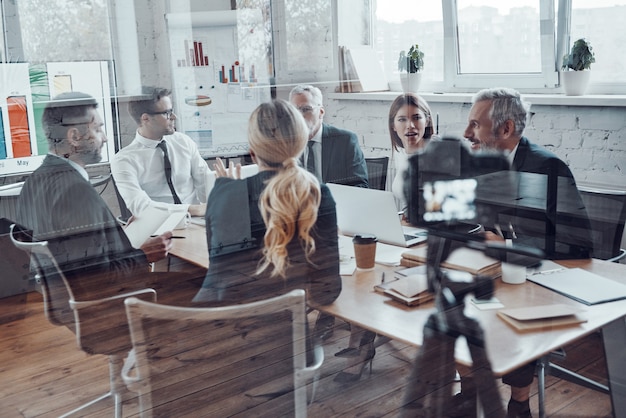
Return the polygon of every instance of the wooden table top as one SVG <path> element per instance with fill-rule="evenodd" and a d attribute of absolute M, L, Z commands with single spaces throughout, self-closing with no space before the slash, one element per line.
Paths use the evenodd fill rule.
<path fill-rule="evenodd" d="M 601 328 L 611 322 L 626 315 L 626 300 L 587 306 L 528 281 L 521 285 L 504 284 L 501 280 L 496 279 L 496 296 L 506 308 L 536 306 L 559 303 L 582 308 L 580 315 L 588 321 L 574 326 L 522 333 L 516 331 L 496 316 L 497 310 L 479 310 L 468 301 L 465 311 L 467 316 L 477 319 L 485 332 L 487 349 L 494 373 L 501 375 Z M 428 317 L 435 309 L 432 302 L 419 307 L 406 307 L 373 290 L 373 286 L 380 282 L 383 271 L 389 278 L 397 268 L 377 265 L 375 270 L 367 272 L 358 271 L 351 276 L 342 276 L 343 289 L 338 299 L 332 304 L 318 308 L 346 321 L 389 337 L 416 346 L 422 345 L 423 327 Z M 208 268 L 208 253 L 204 227 L 191 225 L 183 230 L 177 230 L 176 234 L 187 238 L 175 240 L 171 254 L 193 264 Z M 595 260 L 562 260 L 558 263 L 568 268 L 579 267 L 607 278 L 626 283 L 626 265 Z M 465 344 L 457 342 L 457 360 L 468 365 L 471 361 Z"/>

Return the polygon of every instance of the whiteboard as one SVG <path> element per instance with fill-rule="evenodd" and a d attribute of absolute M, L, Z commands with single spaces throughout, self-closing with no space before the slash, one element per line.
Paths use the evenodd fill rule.
<path fill-rule="evenodd" d="M 171 55 L 174 104 L 177 117 L 177 129 L 191 137 L 196 143 L 204 158 L 248 154 L 247 126 L 250 113 L 261 103 L 271 99 L 267 61 L 256 46 L 263 44 L 263 22 L 260 10 L 234 10 L 213 12 L 175 13 L 166 15 Z"/>

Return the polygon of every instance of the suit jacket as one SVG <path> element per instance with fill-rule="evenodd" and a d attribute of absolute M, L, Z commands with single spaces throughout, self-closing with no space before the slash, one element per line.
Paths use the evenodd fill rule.
<path fill-rule="evenodd" d="M 111 294 L 115 293 L 132 277 L 138 272 L 148 273 L 148 263 L 143 251 L 134 249 L 130 244 L 126 235 L 104 201 L 90 183 L 64 159 L 49 154 L 38 169 L 29 176 L 24 185 L 18 201 L 17 222 L 33 231 L 34 238 L 49 241 L 49 249 L 70 282 L 77 298 L 84 291 L 88 297 L 94 296 L 92 291 L 111 288 Z"/>
<path fill-rule="evenodd" d="M 559 208 L 559 215 L 555 218 L 549 216 L 546 220 L 538 222 L 524 217 L 517 213 L 518 220 L 513 222 L 516 227 L 520 242 L 546 250 L 545 230 L 546 222 L 551 222 L 555 228 L 555 251 L 546 253 L 548 258 L 587 258 L 591 256 L 593 246 L 591 238 L 591 227 L 588 217 L 584 214 L 584 220 L 577 215 L 575 219 L 576 226 L 571 225 L 571 219 L 569 219 L 570 225 L 564 225 L 564 221 L 568 221 L 568 214 L 563 214 Z M 556 193 L 566 194 L 565 187 L 570 189 L 568 195 L 573 196 L 576 201 L 567 203 L 579 208 L 584 208 L 584 204 L 578 192 L 575 180 L 568 166 L 554 154 L 546 149 L 529 141 L 526 137 L 521 137 L 513 162 L 512 169 L 516 171 L 543 174 L 556 174 L 562 178 L 569 179 L 569 181 L 559 183 L 559 188 Z M 547 208 L 548 213 L 555 208 Z"/>
<path fill-rule="evenodd" d="M 355 133 L 345 130 L 339 129 L 330 125 L 323 124 L 322 129 L 322 181 L 325 183 L 335 183 L 368 188 L 368 176 L 366 164 L 363 153 L 359 145 L 357 137 Z"/>
<path fill-rule="evenodd" d="M 218 178 L 208 200 L 205 220 L 210 263 L 202 288 L 193 301 L 211 305 L 225 305 L 250 302 L 283 294 L 292 289 L 306 289 L 307 299 L 318 304 L 329 304 L 337 298 L 341 290 L 341 279 L 339 275 L 339 258 L 335 204 L 329 190 L 325 185 L 321 185 L 322 197 L 317 219 L 312 234 L 316 244 L 316 251 L 308 261 L 296 234 L 287 247 L 290 265 L 285 278 L 271 278 L 267 270 L 258 276 L 256 272 L 262 253 L 266 228 L 258 207 L 259 197 L 267 182 L 275 173 L 270 171 L 263 171 L 254 176 L 241 180 Z"/>

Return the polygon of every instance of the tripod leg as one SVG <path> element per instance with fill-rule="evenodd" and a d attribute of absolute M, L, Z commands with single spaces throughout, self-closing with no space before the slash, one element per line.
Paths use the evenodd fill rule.
<path fill-rule="evenodd" d="M 439 331 L 437 325 L 435 315 L 430 316 L 424 328 L 424 339 L 423 344 L 419 351 L 408 382 L 404 400 L 402 417 L 426 417 L 431 418 L 447 416 L 451 398 L 452 384 L 455 373 L 454 350 L 455 338 Z"/>

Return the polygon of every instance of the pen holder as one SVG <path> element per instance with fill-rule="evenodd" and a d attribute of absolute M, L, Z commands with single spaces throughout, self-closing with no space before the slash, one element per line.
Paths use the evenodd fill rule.
<path fill-rule="evenodd" d="M 502 278 L 502 282 L 509 284 L 523 284 L 526 280 L 526 267 L 505 262 L 501 262 Z M 506 246 L 512 246 L 512 240 L 506 239 Z"/>
<path fill-rule="evenodd" d="M 374 235 L 360 234 L 354 236 L 353 241 L 356 266 L 358 270 L 366 271 L 373 270 L 375 266 L 375 259 L 377 238 Z"/>

